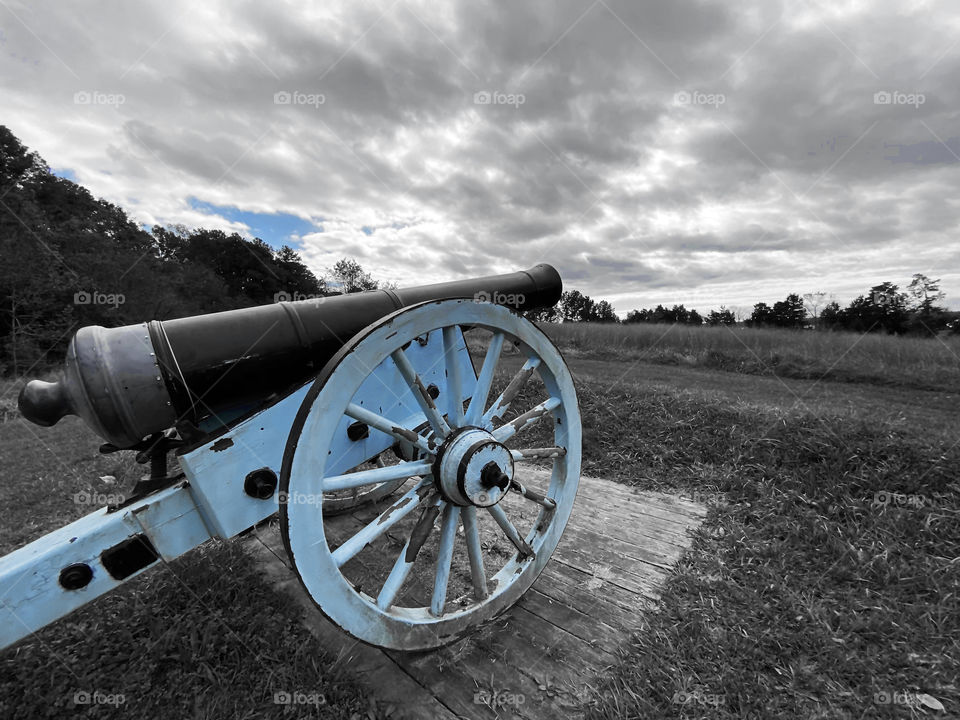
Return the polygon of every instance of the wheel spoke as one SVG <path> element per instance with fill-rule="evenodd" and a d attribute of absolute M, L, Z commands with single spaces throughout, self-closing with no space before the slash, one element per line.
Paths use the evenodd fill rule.
<path fill-rule="evenodd" d="M 450 433 L 450 427 L 438 410 L 434 402 L 419 376 L 402 349 L 397 349 L 391 355 L 402 376 L 408 385 L 415 399 L 437 436 L 442 439 Z"/>
<path fill-rule="evenodd" d="M 524 497 L 551 511 L 556 509 L 556 502 L 551 498 L 545 496 L 537 491 L 527 487 L 515 479 L 512 479 L 510 487 L 518 492 Z"/>
<path fill-rule="evenodd" d="M 522 558 L 529 557 L 535 557 L 534 551 L 520 536 L 518 532 L 504 512 L 500 505 L 494 505 L 487 508 L 508 539 L 512 542 L 519 552 Z"/>
<path fill-rule="evenodd" d="M 350 403 L 345 410 L 345 414 L 399 440 L 407 441 L 415 445 L 426 453 L 433 455 L 437 453 L 435 444 L 411 430 L 401 427 L 389 419 L 376 413 L 370 411 L 354 403 Z"/>
<path fill-rule="evenodd" d="M 392 605 L 416 561 L 418 555 L 430 534 L 439 511 L 440 498 L 437 496 L 434 503 L 423 509 L 417 523 L 411 532 L 377 598 L 377 605 L 383 610 L 388 610 Z"/>
<path fill-rule="evenodd" d="M 431 480 L 424 479 L 399 499 L 379 516 L 343 543 L 331 554 L 337 566 L 341 567 L 360 552 L 368 544 L 377 538 L 421 505 L 424 498 L 430 491 L 432 484 Z"/>
<path fill-rule="evenodd" d="M 461 512 L 474 589 L 475 599 L 482 600 L 488 596 L 481 546 L 476 517 L 476 510 L 473 506 L 463 507 Z"/>
<path fill-rule="evenodd" d="M 489 394 L 505 338 L 504 333 L 495 333 L 492 337 L 475 387 L 468 408 L 464 424 L 471 425 L 476 425 L 480 423 Z"/>
<path fill-rule="evenodd" d="M 431 472 L 432 461 L 419 461 L 417 462 L 404 462 L 391 466 L 382 466 L 377 468 L 325 478 L 322 483 L 323 492 L 329 492 L 361 487 L 368 485 L 425 475 Z"/>
<path fill-rule="evenodd" d="M 499 442 L 503 443 L 514 435 L 539 421 L 543 417 L 562 404 L 559 398 L 551 397 L 509 422 L 503 425 L 492 432 L 493 437 Z"/>
<path fill-rule="evenodd" d="M 446 596 L 457 526 L 458 527 L 460 508 L 451 504 L 446 504 L 443 510 L 442 526 L 438 551 L 437 564 L 434 588 L 431 605 L 431 614 L 438 617 L 442 614 L 446 600 Z"/>
<path fill-rule="evenodd" d="M 449 407 L 449 415 L 454 427 L 461 427 L 464 423 L 463 398 L 463 388 L 459 362 L 458 343 L 459 337 L 456 326 L 450 326 L 442 328 L 442 333 L 448 389 Z"/>
<path fill-rule="evenodd" d="M 523 388 L 541 362 L 539 358 L 529 358 L 492 405 L 482 417 L 481 425 L 486 427 L 491 423 L 494 417 L 503 418 L 509 408 L 512 401 Z"/>
<path fill-rule="evenodd" d="M 566 452 L 566 448 L 560 447 L 546 447 L 542 448 L 529 448 L 510 451 L 513 459 L 519 461 L 537 459 L 546 459 L 559 458 L 565 456 Z"/>

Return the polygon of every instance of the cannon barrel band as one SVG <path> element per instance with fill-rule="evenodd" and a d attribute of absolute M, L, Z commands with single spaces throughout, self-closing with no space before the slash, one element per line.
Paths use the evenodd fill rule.
<path fill-rule="evenodd" d="M 131 447 L 152 433 L 165 430 L 181 420 L 216 428 L 290 391 L 317 374 L 331 357 L 360 330 L 395 310 L 425 301 L 467 297 L 509 305 L 517 311 L 553 306 L 561 296 L 562 282 L 555 268 L 542 263 L 527 271 L 393 290 L 379 290 L 293 302 L 287 302 L 115 328 L 83 327 L 71 340 L 60 377 L 53 383 L 33 379 L 20 392 L 19 407 L 26 420 L 49 427 L 69 413 L 81 417 L 95 432 L 118 447 Z"/>

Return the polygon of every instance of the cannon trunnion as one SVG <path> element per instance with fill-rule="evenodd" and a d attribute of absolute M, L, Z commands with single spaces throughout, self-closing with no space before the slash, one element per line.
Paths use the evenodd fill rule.
<path fill-rule="evenodd" d="M 558 351 L 538 328 L 515 311 L 487 300 L 508 297 L 517 310 L 548 306 L 559 299 L 562 285 L 554 268 L 542 264 L 529 271 L 460 282 L 275 305 L 112 329 L 85 328 L 73 339 L 62 377 L 55 383 L 29 382 L 20 397 L 25 417 L 45 426 L 74 413 L 117 447 L 141 447 L 147 434 L 176 446 L 182 475 L 168 478 L 118 507 L 103 508 L 0 559 L 0 586 L 10 589 L 0 606 L 0 647 L 7 646 L 159 563 L 172 559 L 212 538 L 230 538 L 279 512 L 281 535 L 295 572 L 319 609 L 346 632 L 369 644 L 402 650 L 423 650 L 451 642 L 510 607 L 532 584 L 555 550 L 573 507 L 580 473 L 581 424 L 573 380 Z M 532 480 L 532 464 L 549 467 L 550 481 Z"/>

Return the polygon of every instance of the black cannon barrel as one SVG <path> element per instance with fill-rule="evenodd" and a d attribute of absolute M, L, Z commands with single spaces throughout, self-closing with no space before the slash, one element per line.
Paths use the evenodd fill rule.
<path fill-rule="evenodd" d="M 521 311 L 553 306 L 561 297 L 562 281 L 554 267 L 542 263 L 527 271 L 395 290 L 380 290 L 275 304 L 115 328 L 83 327 L 71 340 L 62 372 L 57 382 L 31 381 L 20 391 L 19 408 L 26 419 L 43 426 L 53 425 L 68 413 L 80 416 L 94 431 L 118 447 L 130 447 L 151 434 L 185 421 L 198 426 L 205 418 L 235 415 L 238 409 L 252 409 L 310 379 L 358 331 L 395 310 L 425 301 L 464 297 L 507 303 Z"/>

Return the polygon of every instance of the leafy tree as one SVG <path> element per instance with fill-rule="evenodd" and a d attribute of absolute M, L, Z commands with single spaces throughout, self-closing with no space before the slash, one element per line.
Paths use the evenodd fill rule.
<path fill-rule="evenodd" d="M 721 306 L 720 311 L 712 310 L 709 314 L 707 320 L 708 324 L 714 326 L 721 325 L 730 326 L 735 325 L 736 319 L 733 311 Z"/>
<path fill-rule="evenodd" d="M 798 328 L 804 326 L 807 312 L 803 301 L 799 295 L 790 293 L 785 300 L 777 302 L 771 307 L 762 302 L 755 305 L 747 324 L 755 327 L 772 326 L 779 327 Z"/>
<path fill-rule="evenodd" d="M 826 305 L 820 313 L 818 319 L 818 325 L 825 328 L 832 329 L 843 326 L 843 311 L 838 302 L 832 301 Z"/>
<path fill-rule="evenodd" d="M 748 325 L 759 327 L 775 324 L 773 309 L 769 307 L 766 303 L 760 302 L 755 305 L 748 321 Z"/>
<path fill-rule="evenodd" d="M 889 333 L 901 333 L 906 330 L 908 317 L 907 298 L 905 294 L 900 292 L 897 285 L 889 282 L 885 282 L 871 288 L 870 293 L 856 298 L 842 313 L 842 324 L 844 328 L 860 332 L 883 331 Z"/>
<path fill-rule="evenodd" d="M 554 323 L 558 322 L 562 319 L 559 304 L 536 310 L 529 310 L 524 312 L 524 316 L 529 320 L 535 322 L 541 322 Z"/>
<path fill-rule="evenodd" d="M 934 304 L 946 296 L 941 292 L 939 287 L 940 279 L 932 280 L 926 276 L 918 273 L 913 275 L 912 281 L 908 287 L 907 292 L 914 300 L 916 309 L 922 313 L 930 313 L 935 306 Z"/>
<path fill-rule="evenodd" d="M 555 308 L 542 310 L 534 314 L 535 319 L 545 319 L 552 322 L 560 321 L 567 322 L 621 322 L 609 301 L 596 301 L 578 290 L 571 290 L 562 292 L 560 301 Z"/>
<path fill-rule="evenodd" d="M 59 360 L 74 330 L 87 324 L 112 326 L 271 302 L 280 289 L 312 294 L 321 286 L 290 247 L 274 252 L 266 243 L 219 231 L 156 227 L 147 233 L 118 207 L 97 198 L 72 181 L 55 176 L 38 154 L 29 152 L 6 127 L 0 126 L 0 279 L 0 368 L 18 373 Z"/>
<path fill-rule="evenodd" d="M 330 272 L 332 282 L 327 284 L 334 290 L 344 294 L 376 289 L 378 284 L 362 267 L 357 261 L 343 257 L 333 267 Z"/>
<path fill-rule="evenodd" d="M 589 321 L 605 323 L 609 322 L 616 323 L 620 322 L 619 318 L 610 303 L 604 300 L 594 304 L 589 316 Z"/>
<path fill-rule="evenodd" d="M 933 280 L 920 273 L 914 274 L 911 282 L 907 289 L 908 296 L 913 299 L 909 302 L 914 312 L 909 324 L 912 330 L 921 334 L 933 335 L 947 327 L 948 319 L 945 309 L 935 304 L 946 296 L 939 289 L 940 279 Z"/>
<path fill-rule="evenodd" d="M 289 293 L 295 297 L 300 295 L 313 296 L 328 294 L 325 282 L 317 278 L 307 267 L 303 262 L 299 254 L 290 247 L 284 244 L 276 253 L 274 259 L 280 284 Z"/>
<path fill-rule="evenodd" d="M 796 294 L 789 294 L 785 300 L 776 302 L 773 307 L 772 312 L 774 324 L 780 327 L 793 328 L 799 328 L 804 326 L 806 317 L 806 310 L 802 298 Z"/>
<path fill-rule="evenodd" d="M 28 152 L 6 127 L 0 127 L 0 234 L 4 261 L 0 277 L 0 361 L 16 373 L 62 355 L 73 329 L 86 324 L 113 325 L 132 322 L 131 317 L 149 312 L 175 293 L 163 285 L 152 237 L 129 219 L 120 208 L 92 197 L 88 191 L 68 180 L 53 175 L 37 154 Z M 83 302 L 92 296 L 113 298 L 106 302 Z"/>
<path fill-rule="evenodd" d="M 635 323 L 648 322 L 647 317 L 648 310 L 644 309 L 629 310 L 623 321 L 626 324 L 631 324 Z"/>
<path fill-rule="evenodd" d="M 668 309 L 662 305 L 658 305 L 653 309 L 647 309 L 633 310 L 628 313 L 624 322 L 629 323 L 643 322 L 648 323 L 678 323 L 699 325 L 704 322 L 703 317 L 695 310 L 688 310 L 681 304 Z"/>
<path fill-rule="evenodd" d="M 804 293 L 803 298 L 806 309 L 815 324 L 819 321 L 820 309 L 824 304 L 827 297 L 827 293 L 823 291 Z"/>
<path fill-rule="evenodd" d="M 562 319 L 566 322 L 584 322 L 589 321 L 594 307 L 594 301 L 579 291 L 579 290 L 563 291 L 559 304 Z"/>

